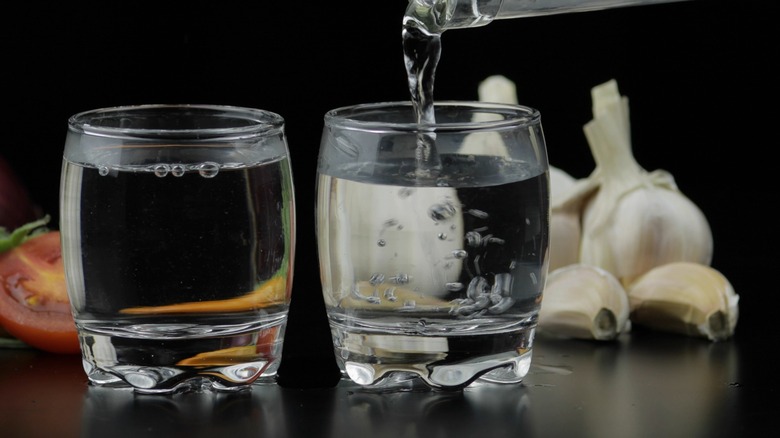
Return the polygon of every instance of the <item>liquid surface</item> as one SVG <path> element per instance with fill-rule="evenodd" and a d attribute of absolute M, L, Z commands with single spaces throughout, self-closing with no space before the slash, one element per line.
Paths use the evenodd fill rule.
<path fill-rule="evenodd" d="M 214 162 L 183 166 L 155 163 L 141 166 L 103 167 L 65 161 L 63 165 L 62 209 L 63 255 L 68 275 L 68 288 L 85 355 L 85 366 L 92 381 L 121 381 L 150 392 L 167 391 L 190 380 L 214 382 L 217 387 L 230 387 L 274 374 L 279 362 L 288 306 L 287 278 L 292 269 L 292 188 L 288 162 L 284 158 L 251 166 L 221 166 Z"/>

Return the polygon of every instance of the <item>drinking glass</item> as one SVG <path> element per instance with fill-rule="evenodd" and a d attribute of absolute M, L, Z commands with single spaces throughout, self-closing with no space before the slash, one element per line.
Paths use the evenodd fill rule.
<path fill-rule="evenodd" d="M 323 292 L 336 358 L 344 379 L 367 388 L 393 389 L 410 387 L 461 388 L 470 385 L 520 382 L 529 370 L 535 329 L 548 267 L 549 215 L 549 168 L 539 111 L 528 107 L 478 102 L 436 102 L 434 123 L 419 124 L 411 102 L 385 102 L 343 107 L 326 112 L 318 162 L 316 225 Z"/>
<path fill-rule="evenodd" d="M 65 144 L 61 181 L 60 227 L 68 293 L 79 335 L 85 372 L 93 385 L 131 387 L 141 393 L 168 393 L 189 390 L 231 391 L 250 387 L 251 383 L 273 382 L 280 363 L 290 297 L 295 242 L 293 185 L 283 117 L 260 109 L 207 105 L 139 105 L 91 110 L 71 116 Z"/>

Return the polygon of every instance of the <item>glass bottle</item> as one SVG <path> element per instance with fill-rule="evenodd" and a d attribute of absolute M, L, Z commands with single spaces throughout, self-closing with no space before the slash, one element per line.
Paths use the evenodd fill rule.
<path fill-rule="evenodd" d="M 422 22 L 423 27 L 430 32 L 439 33 L 449 29 L 477 27 L 487 25 L 495 19 L 503 19 L 599 10 L 619 7 L 644 5 L 677 2 L 685 0 L 410 0 L 406 13 L 406 17 L 414 17 Z"/>

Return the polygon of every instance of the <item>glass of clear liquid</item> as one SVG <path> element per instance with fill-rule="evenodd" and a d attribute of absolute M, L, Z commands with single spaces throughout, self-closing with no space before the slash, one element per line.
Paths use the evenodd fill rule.
<path fill-rule="evenodd" d="M 458 389 L 471 385 L 520 383 L 529 370 L 536 325 L 548 268 L 549 218 L 549 168 L 539 111 L 528 107 L 478 102 L 437 102 L 434 109 L 435 121 L 421 123 L 411 102 L 361 104 L 332 110 L 325 115 L 318 165 L 316 209 L 316 227 L 322 284 L 335 353 L 343 379 L 366 388 L 397 389 L 412 387 Z"/>
<path fill-rule="evenodd" d="M 142 105 L 91 110 L 71 116 L 64 149 L 60 199 L 60 230 L 68 293 L 79 335 L 85 372 L 93 385 L 130 388 L 142 393 L 168 393 L 196 390 L 234 391 L 249 388 L 253 383 L 274 382 L 280 360 L 289 306 L 295 242 L 293 184 L 283 117 L 260 109 L 204 105 Z"/>

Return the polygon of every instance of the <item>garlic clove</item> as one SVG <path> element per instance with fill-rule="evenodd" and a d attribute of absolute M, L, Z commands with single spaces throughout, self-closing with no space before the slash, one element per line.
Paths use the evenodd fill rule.
<path fill-rule="evenodd" d="M 492 75 L 483 80 L 478 87 L 478 92 L 479 100 L 485 102 L 490 102 L 510 104 L 518 104 L 516 86 L 513 81 L 502 75 Z"/>
<path fill-rule="evenodd" d="M 567 181 L 565 176 L 560 175 L 561 171 L 551 167 L 550 174 L 551 184 L 551 208 L 549 254 L 549 267 L 550 271 L 580 262 L 580 245 L 582 238 L 582 213 L 583 207 L 594 191 L 598 189 L 597 180 L 593 178 L 573 179 Z"/>
<path fill-rule="evenodd" d="M 550 184 L 551 202 L 563 197 L 568 191 L 572 190 L 576 183 L 576 178 L 575 178 L 560 168 L 550 165 L 549 167 L 550 179 Z"/>
<path fill-rule="evenodd" d="M 475 132 L 468 135 L 464 140 L 463 144 L 459 150 L 459 154 L 490 155 L 508 158 L 509 154 L 499 132 L 491 132 Z M 513 104 L 518 104 L 515 84 L 507 78 L 501 75 L 494 75 L 486 78 L 479 85 L 478 89 L 479 101 L 486 102 Z M 494 120 L 499 120 L 503 117 L 498 114 L 492 114 L 484 112 L 478 112 L 473 117 L 473 122 L 484 122 Z"/>
<path fill-rule="evenodd" d="M 553 270 L 567 266 L 578 262 L 579 258 L 579 245 L 581 237 L 581 229 L 579 216 L 576 212 L 564 211 L 560 211 L 551 213 L 550 220 L 549 257 L 549 270 Z"/>
<path fill-rule="evenodd" d="M 738 303 L 739 297 L 726 277 L 712 267 L 702 264 L 686 262 L 675 262 L 653 268 L 638 279 L 627 289 L 631 311 L 630 317 L 633 323 L 657 330 L 707 338 L 712 341 L 720 341 L 731 337 L 735 330 L 739 314 Z"/>
<path fill-rule="evenodd" d="M 577 262 L 579 258 L 579 244 L 581 237 L 580 215 L 578 209 L 564 208 L 551 208 L 549 252 L 549 270 L 551 271 Z M 554 166 L 550 166 L 550 182 L 551 204 L 555 206 L 557 201 L 564 198 L 570 191 L 574 190 L 577 180 L 566 172 Z"/>
<path fill-rule="evenodd" d="M 620 282 L 611 273 L 595 266 L 576 264 L 554 270 L 548 275 L 538 321 L 538 331 L 558 336 L 583 339 L 614 340 L 619 334 L 630 330 L 628 297 Z"/>

